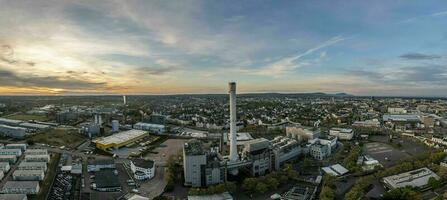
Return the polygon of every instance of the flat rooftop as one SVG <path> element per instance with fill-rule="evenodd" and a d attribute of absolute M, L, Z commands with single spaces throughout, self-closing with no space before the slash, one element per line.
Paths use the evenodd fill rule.
<path fill-rule="evenodd" d="M 36 188 L 39 184 L 39 182 L 37 181 L 7 181 L 3 188 Z"/>
<path fill-rule="evenodd" d="M 184 144 L 184 150 L 186 155 L 201 155 L 205 154 L 205 153 L 202 142 L 201 142 L 197 140 L 190 140 Z"/>
<path fill-rule="evenodd" d="M 433 177 L 439 181 L 440 177 L 428 168 L 424 167 L 419 169 L 414 170 L 399 174 L 390 176 L 383 178 L 384 182 L 393 188 L 399 188 L 409 186 L 418 187 L 426 185 L 428 182 L 429 178 Z"/>
<path fill-rule="evenodd" d="M 133 139 L 144 135 L 148 133 L 147 132 L 142 130 L 137 130 L 133 129 L 131 130 L 125 131 L 114 134 L 113 135 L 102 138 L 96 141 L 96 143 L 100 143 L 105 145 L 112 144 L 118 144 L 123 142 L 128 141 Z"/>

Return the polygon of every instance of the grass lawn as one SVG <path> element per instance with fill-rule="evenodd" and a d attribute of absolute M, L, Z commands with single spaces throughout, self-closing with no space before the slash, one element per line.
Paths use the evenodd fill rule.
<path fill-rule="evenodd" d="M 59 160 L 60 158 L 60 154 L 56 153 L 55 155 L 54 153 L 48 165 L 48 168 L 44 179 L 40 184 L 40 192 L 36 195 L 30 196 L 29 194 L 29 199 L 32 200 L 45 200 L 47 196 L 48 193 L 50 192 L 51 186 L 55 178 Z"/>
<path fill-rule="evenodd" d="M 49 120 L 47 116 L 43 115 L 38 115 L 22 114 L 18 114 L 14 115 L 8 116 L 6 118 L 10 119 L 21 120 L 25 121 L 32 120 L 41 121 L 45 121 Z"/>
<path fill-rule="evenodd" d="M 68 147 L 73 148 L 81 144 L 84 140 L 85 139 L 74 130 L 56 129 L 54 129 L 47 132 L 34 135 L 27 139 L 28 142 L 41 143 L 48 144 L 54 146 L 64 146 Z"/>

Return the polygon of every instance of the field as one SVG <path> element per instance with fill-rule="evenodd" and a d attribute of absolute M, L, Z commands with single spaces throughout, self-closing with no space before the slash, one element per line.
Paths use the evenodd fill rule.
<path fill-rule="evenodd" d="M 41 143 L 42 143 L 54 146 L 64 146 L 72 148 L 76 147 L 84 141 L 84 138 L 75 131 L 71 130 L 58 129 L 54 129 L 47 132 L 38 134 L 31 137 L 27 139 L 28 142 Z"/>
<path fill-rule="evenodd" d="M 47 116 L 43 115 L 38 115 L 22 114 L 14 114 L 16 115 L 11 115 L 4 118 L 19 120 L 27 121 L 32 120 L 41 121 L 45 121 L 49 120 Z"/>

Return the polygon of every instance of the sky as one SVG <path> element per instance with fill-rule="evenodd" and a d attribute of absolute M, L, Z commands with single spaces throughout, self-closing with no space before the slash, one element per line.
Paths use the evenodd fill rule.
<path fill-rule="evenodd" d="M 0 95 L 72 95 L 95 94 L 143 94 L 226 93 L 228 81 L 237 81 L 239 93 L 254 93 L 271 92 L 294 93 L 320 92 L 333 93 L 343 92 L 363 96 L 424 96 L 447 97 L 447 1 L 441 0 L 407 1 L 380 0 L 372 1 L 344 0 L 271 0 L 229 0 L 225 1 L 209 0 L 174 0 L 170 1 L 140 0 L 89 0 L 83 1 L 61 0 L 13 0 L 0 0 Z"/>

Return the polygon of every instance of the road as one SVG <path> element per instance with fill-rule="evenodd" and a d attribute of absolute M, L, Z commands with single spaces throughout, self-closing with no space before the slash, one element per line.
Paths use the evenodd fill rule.
<path fill-rule="evenodd" d="M 165 168 L 161 166 L 156 166 L 155 175 L 152 179 L 148 181 L 142 182 L 139 189 L 140 195 L 145 196 L 143 197 L 148 197 L 152 199 L 162 194 L 164 190 L 164 189 L 167 184 L 164 178 L 164 176 Z"/>

